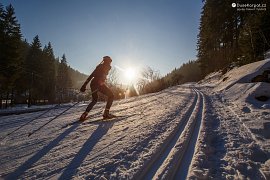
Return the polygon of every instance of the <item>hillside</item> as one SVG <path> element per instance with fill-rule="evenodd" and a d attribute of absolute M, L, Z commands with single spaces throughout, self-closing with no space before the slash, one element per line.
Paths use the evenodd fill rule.
<path fill-rule="evenodd" d="M 113 102 L 112 112 L 120 117 L 106 121 L 102 121 L 101 117 L 105 103 L 98 103 L 91 113 L 90 119 L 82 123 L 77 123 L 78 118 L 85 109 L 88 103 L 80 103 L 76 105 L 42 129 L 29 137 L 27 135 L 60 113 L 66 111 L 67 107 L 49 110 L 40 117 L 4 139 L 7 134 L 22 125 L 37 117 L 44 112 L 35 112 L 17 115 L 0 116 L 0 135 L 1 139 L 0 154 L 0 176 L 4 179 L 129 179 L 207 179 L 211 178 L 220 179 L 234 179 L 238 178 L 265 179 L 270 177 L 270 139 L 269 135 L 270 113 L 270 100 L 260 101 L 255 98 L 259 95 L 269 97 L 269 82 L 250 82 L 253 78 L 269 68 L 269 59 L 234 69 L 223 75 L 219 72 L 211 74 L 198 84 L 190 83 L 169 88 L 159 92 Z"/>

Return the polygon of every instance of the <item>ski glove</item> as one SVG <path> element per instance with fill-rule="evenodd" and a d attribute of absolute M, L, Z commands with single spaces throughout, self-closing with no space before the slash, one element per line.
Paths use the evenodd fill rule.
<path fill-rule="evenodd" d="M 93 72 L 87 79 L 85 82 L 82 86 L 80 90 L 81 92 L 85 92 L 87 84 L 90 82 L 93 77 Z"/>
<path fill-rule="evenodd" d="M 84 83 L 80 89 L 81 92 L 85 92 L 86 88 L 86 85 Z"/>

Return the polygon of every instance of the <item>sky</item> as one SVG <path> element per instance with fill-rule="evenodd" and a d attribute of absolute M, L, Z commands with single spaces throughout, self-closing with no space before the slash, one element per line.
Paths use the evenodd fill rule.
<path fill-rule="evenodd" d="M 53 47 L 55 56 L 60 58 L 65 54 L 69 65 L 73 68 L 88 75 L 102 59 L 102 57 L 108 55 L 113 59 L 113 64 L 125 69 L 125 68 L 134 67 L 138 69 L 148 66 L 164 75 L 188 61 L 196 59 L 197 37 L 199 30 L 200 15 L 203 1 L 193 0 L 93 0 L 6 0 L 0 0 L 4 6 L 11 4 L 15 9 L 15 14 L 21 26 L 22 35 L 27 41 L 31 43 L 34 37 L 38 35 L 43 46 L 51 42 Z"/>

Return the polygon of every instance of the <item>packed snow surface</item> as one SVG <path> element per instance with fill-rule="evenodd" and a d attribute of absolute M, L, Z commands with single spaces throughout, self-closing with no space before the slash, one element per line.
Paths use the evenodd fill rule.
<path fill-rule="evenodd" d="M 225 74 L 218 72 L 211 74 L 199 83 L 190 83 L 169 88 L 159 92 L 126 99 L 114 102 L 111 112 L 119 116 L 110 120 L 102 120 L 102 115 L 105 103 L 98 103 L 90 113 L 90 118 L 84 122 L 78 123 L 78 119 L 86 107 L 88 103 L 79 103 L 73 106 L 66 106 L 35 112 L 0 117 L 0 178 L 7 179 L 207 179 L 211 178 L 220 179 L 270 179 L 270 104 L 269 99 L 265 101 L 258 101 L 255 97 L 262 96 L 269 97 L 269 83 L 262 82 L 251 83 L 250 79 L 259 74 L 265 69 L 270 68 L 270 61 L 266 60 L 233 69 Z M 63 112 L 65 112 L 41 129 L 36 131 L 41 126 Z M 29 138 L 27 135 L 34 132 Z"/>

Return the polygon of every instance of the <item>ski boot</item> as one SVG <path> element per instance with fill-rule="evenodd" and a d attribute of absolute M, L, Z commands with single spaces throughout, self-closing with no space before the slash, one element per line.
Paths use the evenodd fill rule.
<path fill-rule="evenodd" d="M 104 112 L 103 117 L 103 119 L 111 119 L 117 117 L 115 115 L 111 114 L 110 114 L 108 109 L 107 108 Z"/>
<path fill-rule="evenodd" d="M 80 121 L 82 121 L 86 120 L 88 114 L 89 113 L 85 111 L 81 116 L 80 119 Z"/>

